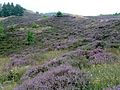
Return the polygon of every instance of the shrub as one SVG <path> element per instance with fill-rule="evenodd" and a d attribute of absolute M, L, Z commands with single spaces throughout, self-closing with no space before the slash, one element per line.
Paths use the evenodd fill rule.
<path fill-rule="evenodd" d="M 40 26 L 38 24 L 34 23 L 32 23 L 32 28 L 38 28 Z"/>
<path fill-rule="evenodd" d="M 63 65 L 59 66 L 42 74 L 41 73 L 39 74 L 34 78 L 30 80 L 28 80 L 22 83 L 22 85 L 21 85 L 15 89 L 13 90 L 84 90 L 87 86 L 89 83 L 88 75 L 86 73 L 82 72 L 79 70 L 72 67 L 68 65 Z"/>
<path fill-rule="evenodd" d="M 27 43 L 29 44 L 33 44 L 35 41 L 35 37 L 33 32 L 29 31 L 28 30 L 27 37 Z"/>
<path fill-rule="evenodd" d="M 5 36 L 4 28 L 3 27 L 2 23 L 0 23 L 0 39 L 4 38 Z"/>
<path fill-rule="evenodd" d="M 62 17 L 63 15 L 63 13 L 59 11 L 58 11 L 56 15 L 58 17 Z"/>

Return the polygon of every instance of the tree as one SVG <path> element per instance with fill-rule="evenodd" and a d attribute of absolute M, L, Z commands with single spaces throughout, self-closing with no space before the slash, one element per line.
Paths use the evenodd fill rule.
<path fill-rule="evenodd" d="M 0 18 L 2 15 L 1 14 L 2 8 L 2 4 L 0 4 Z"/>
<path fill-rule="evenodd" d="M 18 4 L 17 3 L 14 9 L 14 14 L 17 16 L 23 16 L 24 10 L 25 9 Z"/>
<path fill-rule="evenodd" d="M 15 15 L 14 7 L 15 9 L 15 7 L 13 3 L 11 3 L 11 13 L 12 11 L 11 15 Z"/>
<path fill-rule="evenodd" d="M 1 12 L 2 16 L 7 17 L 5 16 L 9 16 L 8 15 L 7 11 L 8 13 L 7 9 L 7 5 L 4 3 L 2 7 L 2 11 Z"/>
<path fill-rule="evenodd" d="M 62 17 L 63 15 L 63 13 L 59 11 L 58 11 L 56 15 L 58 17 Z"/>
<path fill-rule="evenodd" d="M 0 12 L 2 9 L 2 4 L 0 4 Z"/>
<path fill-rule="evenodd" d="M 0 16 L 4 16 L 5 17 L 13 15 L 18 16 L 22 16 L 24 12 L 25 9 L 19 5 L 17 3 L 15 7 L 13 3 L 9 4 L 11 3 L 4 4 L 6 3 L 4 3 L 0 10 L 1 10 L 0 13 L 1 15 Z"/>
<path fill-rule="evenodd" d="M 6 4 L 7 16 L 11 16 L 12 12 L 10 3 L 8 2 L 7 6 Z"/>

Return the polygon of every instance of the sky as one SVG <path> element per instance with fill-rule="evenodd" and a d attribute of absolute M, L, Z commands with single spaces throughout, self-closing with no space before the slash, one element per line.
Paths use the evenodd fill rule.
<path fill-rule="evenodd" d="M 29 10 L 31 10 L 35 12 L 37 11 L 41 13 L 55 12 L 60 11 L 62 12 L 74 14 L 86 16 L 93 16 L 103 14 L 109 14 L 113 13 L 120 12 L 120 0 L 0 0 L 0 3 L 9 2 L 13 2 L 15 4 L 19 4 L 25 8 Z"/>

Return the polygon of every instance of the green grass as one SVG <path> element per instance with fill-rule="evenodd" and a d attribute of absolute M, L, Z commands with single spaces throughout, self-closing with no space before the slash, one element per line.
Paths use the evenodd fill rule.
<path fill-rule="evenodd" d="M 116 55 L 119 56 L 120 56 L 120 48 L 107 48 L 106 51 Z"/>
<path fill-rule="evenodd" d="M 7 72 L 0 73 L 0 90 L 2 89 L 3 90 L 13 90 L 14 87 L 19 83 L 20 83 L 20 79 L 23 74 L 25 73 L 26 69 L 28 69 L 29 66 L 24 66 L 26 67 L 15 67 L 11 70 Z"/>
<path fill-rule="evenodd" d="M 67 52 L 67 50 L 58 50 L 54 51 L 49 51 L 42 53 L 38 53 L 32 54 L 31 58 L 37 61 L 38 64 L 42 64 L 47 61 L 50 60 L 51 60 L 58 57 L 63 54 Z"/>
<path fill-rule="evenodd" d="M 0 74 L 4 71 L 6 64 L 8 64 L 10 59 L 6 56 L 0 56 Z"/>
<path fill-rule="evenodd" d="M 1 41 L 0 39 L 0 54 L 3 55 L 8 55 L 14 53 L 18 53 L 27 48 L 29 48 L 29 46 L 33 46 L 28 44 L 29 39 L 28 37 L 28 42 L 26 38 L 29 36 L 31 39 L 30 38 L 30 43 L 33 42 L 31 43 L 35 42 L 34 45 L 39 46 L 41 47 L 39 48 L 44 48 L 45 45 L 40 41 L 44 38 L 43 37 L 53 38 L 51 37 L 53 36 L 49 37 L 48 36 L 52 33 L 58 32 L 56 31 L 58 30 L 50 26 L 40 26 L 39 24 L 39 27 L 35 28 L 32 27 L 32 24 L 31 26 L 27 27 L 29 26 L 26 26 L 22 28 L 14 28 L 14 29 L 12 28 L 6 31 L 5 34 L 6 34 L 4 38 L 3 37 Z M 28 31 L 30 32 L 34 32 L 32 33 L 34 34 L 28 35 Z M 42 34 L 42 35 L 40 34 L 41 32 Z M 48 34 L 49 32 L 50 34 Z M 34 39 L 35 37 L 35 41 Z"/>
<path fill-rule="evenodd" d="M 16 82 L 5 82 L 7 83 L 3 85 L 5 86 L 1 86 L 0 89 L 1 90 L 13 90 L 13 88 L 15 88 L 17 84 Z"/>
<path fill-rule="evenodd" d="M 0 56 L 0 90 L 13 90 L 13 89 L 17 84 L 18 83 L 19 83 L 21 77 L 28 67 L 28 66 L 22 67 L 18 68 L 20 67 L 15 67 L 11 69 L 13 70 L 7 71 L 5 69 L 6 65 L 10 62 L 10 58 L 6 56 Z"/>
<path fill-rule="evenodd" d="M 34 22 L 32 24 L 32 28 L 39 28 L 39 25 Z"/>
<path fill-rule="evenodd" d="M 120 63 L 116 63 L 114 64 L 110 64 L 96 65 L 92 65 L 91 68 L 86 69 L 85 71 L 86 71 L 91 74 L 91 82 L 90 80 L 91 86 L 88 88 L 91 90 L 103 90 L 103 88 L 112 87 L 117 85 L 120 84 Z"/>
<path fill-rule="evenodd" d="M 48 16 L 44 15 L 42 18 L 46 20 L 46 19 L 50 18 Z"/>

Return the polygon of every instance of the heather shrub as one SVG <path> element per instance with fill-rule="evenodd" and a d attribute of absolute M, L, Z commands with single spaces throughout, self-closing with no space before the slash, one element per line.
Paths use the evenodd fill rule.
<path fill-rule="evenodd" d="M 47 71 L 48 71 L 48 67 L 44 65 L 39 65 L 41 66 L 35 66 L 26 71 L 22 77 L 21 76 L 21 81 L 23 81 L 33 78 L 39 74 L 41 73 L 41 74 Z"/>
<path fill-rule="evenodd" d="M 78 49 L 79 50 L 68 52 L 70 53 L 67 53 L 56 58 L 46 63 L 41 66 L 34 67 L 27 71 L 25 75 L 24 74 L 23 78 L 28 78 L 26 79 L 36 76 L 39 72 L 40 74 L 42 70 L 43 72 L 45 68 L 45 70 L 49 70 L 51 69 L 59 66 L 63 64 L 68 64 L 74 67 L 76 67 L 80 69 L 89 68 L 91 64 L 101 64 L 108 63 L 117 62 L 118 60 L 118 58 L 117 57 L 112 55 L 112 54 L 104 52 L 102 49 L 96 49 L 88 51 L 86 51 Z"/>
<path fill-rule="evenodd" d="M 93 75 L 97 72 L 98 74 L 97 69 L 99 72 L 100 68 L 95 69 L 95 72 L 91 73 L 94 71 L 94 68 L 90 67 L 95 65 L 93 64 L 103 65 L 101 64 L 108 63 L 115 62 L 114 58 L 111 55 L 111 54 L 105 52 L 104 50 L 100 49 L 96 49 L 87 51 L 78 49 L 76 51 L 72 51 L 50 61 L 40 66 L 37 66 L 30 69 L 25 73 L 21 79 L 24 83 L 17 89 L 15 90 L 21 90 L 21 88 L 27 90 L 27 89 L 30 90 L 30 88 L 27 88 L 31 86 L 32 90 L 39 90 L 43 89 L 49 90 L 53 90 L 53 86 L 55 90 L 70 90 L 78 89 L 84 90 L 83 88 L 85 87 L 86 90 L 89 88 L 93 89 L 98 90 L 102 88 L 107 84 L 104 85 L 100 83 L 94 84 L 97 82 L 93 83 L 91 82 L 95 80 L 93 80 L 88 84 L 84 86 L 85 85 L 78 85 L 78 82 L 76 86 L 78 87 L 73 87 L 75 86 L 71 84 L 70 86 L 69 85 L 64 87 L 64 89 L 62 88 L 61 87 L 60 83 L 59 85 L 58 82 L 62 83 L 63 82 L 58 80 L 60 79 L 56 79 L 54 75 L 49 72 L 53 72 L 54 70 L 54 74 L 58 71 L 63 69 L 60 69 L 61 66 L 62 68 L 65 63 L 64 70 L 68 69 L 66 68 L 69 66 L 73 68 L 80 68 L 78 69 L 83 70 L 87 69 L 89 70 L 88 72 Z M 43 80 L 44 79 L 49 81 L 44 81 L 44 82 L 44 86 L 40 86 L 42 85 L 41 82 L 43 82 L 41 79 Z M 66 71 L 65 72 L 64 75 L 68 74 Z M 68 78 L 70 78 L 70 76 L 69 74 L 67 77 Z M 72 77 L 72 79 L 74 79 L 77 77 Z M 62 71 L 58 72 L 63 74 Z M 99 60 L 102 60 L 102 62 L 99 62 Z M 53 80 L 54 80 L 56 81 L 55 84 Z M 103 71 L 104 73 L 108 71 Z M 66 79 L 63 81 L 67 82 L 69 81 L 65 81 Z M 37 84 L 32 84 L 34 83 L 33 82 L 38 84 L 36 85 Z M 39 85 L 38 82 L 40 82 L 41 83 Z M 51 87 L 47 87 L 49 86 L 49 83 Z M 111 80 L 113 79 L 110 76 Z M 48 79 L 49 77 L 52 79 Z M 106 78 L 106 82 L 108 82 L 107 80 Z M 58 87 L 54 87 L 54 85 L 56 86 Z M 73 69 L 69 70 L 72 71 L 72 70 Z M 71 87 L 70 88 L 66 88 L 69 87 Z M 98 56 L 100 55 L 101 57 Z M 102 68 L 101 71 L 103 70 Z M 110 58 L 110 62 L 109 60 Z M 113 83 L 115 83 L 114 81 Z M 101 56 L 102 55 L 104 56 Z M 45 75 L 47 76 L 44 76 Z M 97 78 L 97 75 L 96 76 Z M 47 77 L 48 75 L 48 78 Z M 93 77 L 94 79 L 94 76 Z M 49 82 L 50 81 L 52 82 Z M 57 81 L 57 84 L 56 83 Z M 45 84 L 46 83 L 48 84 Z M 59 87 L 60 86 L 60 89 Z M 59 89 L 56 89 L 57 88 Z"/>
<path fill-rule="evenodd" d="M 85 90 L 83 89 L 87 88 L 87 86 L 89 83 L 88 74 L 85 73 L 68 65 L 63 65 L 59 66 L 42 74 L 41 73 L 39 74 L 34 78 L 30 80 L 28 80 L 22 83 L 21 85 L 14 89 L 15 90 Z"/>
<path fill-rule="evenodd" d="M 109 46 L 103 41 L 95 41 L 91 43 L 89 43 L 80 47 L 81 49 L 88 50 L 92 50 L 98 48 L 103 49 L 107 46 Z"/>
<path fill-rule="evenodd" d="M 74 51 L 64 54 L 63 56 L 56 59 L 57 60 L 53 62 L 55 63 L 51 63 L 52 66 L 56 66 L 61 63 L 69 63 L 70 65 L 79 67 L 80 69 L 82 68 L 86 68 L 90 66 L 92 64 L 98 64 L 113 63 L 118 62 L 119 59 L 118 56 L 112 54 L 104 51 L 104 50 L 97 48 L 99 49 L 87 50 L 88 51 L 78 49 Z"/>
<path fill-rule="evenodd" d="M 28 60 L 22 59 L 24 60 L 20 59 L 15 59 L 17 60 L 13 60 L 7 64 L 5 69 L 8 70 L 9 70 L 14 67 L 17 67 L 26 66 L 33 63 L 32 60 Z"/>
<path fill-rule="evenodd" d="M 53 68 L 55 68 L 63 64 L 68 64 L 73 66 L 74 67 L 80 68 L 81 69 L 85 67 L 89 67 L 88 63 L 88 59 L 84 56 L 86 52 L 82 50 L 76 50 L 78 51 L 73 51 L 69 53 L 67 53 L 61 56 L 54 59 L 53 60 L 46 63 L 42 65 L 30 68 L 22 77 L 21 79 L 22 81 L 27 80 L 33 78 L 40 73 L 43 73 L 52 69 Z"/>
<path fill-rule="evenodd" d="M 115 55 L 111 55 L 113 54 L 103 51 L 105 50 L 99 49 L 95 49 L 90 51 L 89 51 L 87 55 L 88 55 L 89 59 L 89 63 L 92 64 L 100 64 L 111 63 L 118 62 L 118 57 Z"/>
<path fill-rule="evenodd" d="M 106 88 L 103 90 L 120 90 L 120 85 L 117 85 L 117 86 Z"/>

